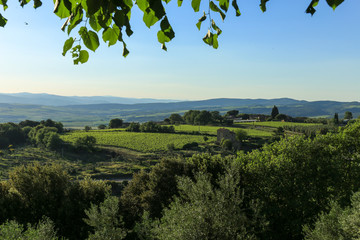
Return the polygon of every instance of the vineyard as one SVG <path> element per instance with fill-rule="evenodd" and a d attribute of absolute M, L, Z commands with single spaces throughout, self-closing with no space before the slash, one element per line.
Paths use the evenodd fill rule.
<path fill-rule="evenodd" d="M 235 131 L 239 129 L 239 127 L 231 127 L 211 126 L 205 126 L 185 125 L 174 125 L 176 132 L 198 132 L 203 134 L 207 134 L 216 135 L 219 128 L 224 128 L 228 129 L 232 131 Z M 246 131 L 249 137 L 270 137 L 272 136 L 272 132 L 248 128 L 248 126 L 244 126 L 247 128 L 242 128 L 242 130 Z"/>
<path fill-rule="evenodd" d="M 200 135 L 180 134 L 156 133 L 140 133 L 136 132 L 114 131 L 98 130 L 100 131 L 91 131 L 87 132 L 81 131 L 76 131 L 65 134 L 60 137 L 67 142 L 74 142 L 77 138 L 86 136 L 86 135 L 95 137 L 98 145 L 119 147 L 126 148 L 142 152 L 151 152 L 166 151 L 168 144 L 174 144 L 174 147 L 179 149 L 183 147 L 186 143 L 196 142 L 200 144 L 205 142 L 204 138 Z M 211 142 L 216 140 L 216 137 L 210 136 L 207 141 Z"/>
<path fill-rule="evenodd" d="M 239 123 L 234 123 L 238 126 L 253 126 L 270 127 L 275 128 L 287 126 L 317 126 L 322 125 L 324 124 L 312 123 L 306 123 L 288 122 L 269 121 L 265 122 L 257 122 Z"/>

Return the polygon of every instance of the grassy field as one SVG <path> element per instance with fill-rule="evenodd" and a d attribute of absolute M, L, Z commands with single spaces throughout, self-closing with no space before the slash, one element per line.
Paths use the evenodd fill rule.
<path fill-rule="evenodd" d="M 312 126 L 321 125 L 323 124 L 311 123 L 305 123 L 287 122 L 268 121 L 266 122 L 262 122 L 244 123 L 235 123 L 236 126 L 254 126 L 269 127 L 276 128 L 286 126 Z"/>
<path fill-rule="evenodd" d="M 133 173 L 143 169 L 149 169 L 150 167 L 158 162 L 158 156 L 150 154 L 144 154 L 125 149 L 102 149 L 92 153 L 79 153 L 62 151 L 58 152 L 50 151 L 40 148 L 27 146 L 25 147 L 15 148 L 14 153 L 6 152 L 1 156 L 0 167 L 0 179 L 8 179 L 8 172 L 17 166 L 30 164 L 35 162 L 39 162 L 42 164 L 61 164 L 74 178 L 84 178 L 86 175 L 94 178 L 111 179 L 121 179 L 130 177 Z"/>
<path fill-rule="evenodd" d="M 119 147 L 124 148 L 135 150 L 141 152 L 152 152 L 167 151 L 167 144 L 173 143 L 176 148 L 181 148 L 187 143 L 196 142 L 200 144 L 205 142 L 203 136 L 199 135 L 181 134 L 159 133 L 144 133 L 130 132 L 120 131 L 110 130 L 112 131 L 104 130 L 96 130 L 87 132 L 81 131 L 75 131 L 62 135 L 61 137 L 64 141 L 69 142 L 74 142 L 77 138 L 85 136 L 94 136 L 97 140 L 98 145 Z M 215 141 L 217 137 L 212 137 L 208 137 L 208 141 Z"/>
<path fill-rule="evenodd" d="M 211 126 L 203 126 L 185 125 L 176 125 L 178 126 L 174 126 L 176 131 L 179 132 L 198 132 L 208 134 L 216 135 L 219 128 L 224 128 L 228 129 L 232 131 L 236 131 L 240 127 L 231 127 Z M 250 137 L 268 137 L 272 136 L 272 132 L 266 131 L 249 128 L 248 129 L 246 125 L 244 129 L 243 127 L 242 130 L 245 130 Z"/>

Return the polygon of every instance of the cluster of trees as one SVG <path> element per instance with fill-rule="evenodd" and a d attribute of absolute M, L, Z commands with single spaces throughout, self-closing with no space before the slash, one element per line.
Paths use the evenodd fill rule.
<path fill-rule="evenodd" d="M 26 134 L 22 128 L 18 125 L 13 123 L 3 123 L 5 124 L 0 124 L 0 149 L 8 148 L 9 145 L 17 145 L 22 144 L 26 142 Z"/>
<path fill-rule="evenodd" d="M 152 121 L 148 121 L 150 122 L 142 123 L 143 124 L 132 122 L 126 129 L 126 131 L 135 132 L 144 132 L 163 133 L 173 133 L 175 132 L 175 128 L 172 126 L 163 126 L 159 124 Z"/>
<path fill-rule="evenodd" d="M 62 143 L 58 133 L 62 133 L 64 130 L 63 126 L 61 122 L 56 122 L 50 119 L 38 122 L 36 121 L 27 120 L 23 121 L 18 124 L 12 123 L 8 123 L 0 124 L 0 148 L 4 149 L 11 145 L 20 145 L 29 142 L 33 144 L 51 149 L 55 149 L 59 147 Z"/>
<path fill-rule="evenodd" d="M 84 183 L 56 177 L 62 172 L 58 169 L 56 174 L 45 174 L 39 165 L 33 168 L 20 168 L 10 175 L 10 180 L 1 185 L 0 216 L 4 216 L 0 221 L 4 224 L 7 220 L 16 219 L 21 224 L 35 224 L 46 215 L 54 224 L 54 229 L 59 229 L 58 236 L 63 236 L 73 239 L 100 239 L 106 235 L 115 239 L 293 239 L 342 239 L 335 236 L 357 236 L 358 232 L 353 230 L 357 223 L 359 194 L 352 196 L 360 187 L 360 121 L 347 126 L 336 133 L 330 133 L 309 138 L 302 136 L 289 137 L 265 146 L 262 149 L 227 157 L 205 155 L 195 155 L 187 159 L 177 158 L 164 159 L 149 172 L 142 171 L 134 175 L 132 180 L 122 192 L 120 198 L 106 197 L 105 191 L 97 188 L 102 194 L 96 201 L 86 198 L 87 194 L 92 195 L 95 182 L 87 180 L 86 188 L 69 188 L 65 186 L 78 186 Z M 81 216 L 87 220 L 78 223 Z M 80 207 L 74 213 L 73 207 Z M 77 201 L 81 202 L 81 207 L 77 206 Z M 330 205 L 333 209 L 327 214 Z M 101 189 L 107 188 L 103 184 Z M 90 202 L 83 202 L 85 198 Z M 75 191 L 77 195 L 71 195 Z"/>
<path fill-rule="evenodd" d="M 220 111 L 194 110 L 190 110 L 186 112 L 185 112 L 183 116 L 179 114 L 171 114 L 169 118 L 164 119 L 164 123 L 165 122 L 172 124 L 179 124 L 184 123 L 197 125 L 218 124 L 225 124 L 230 125 L 232 124 L 232 120 L 227 119 L 227 115 L 223 116 L 218 112 Z"/>
<path fill-rule="evenodd" d="M 9 175 L 9 180 L 0 182 L 0 222 L 4 223 L 0 228 L 0 239 L 56 239 L 54 229 L 57 229 L 58 236 L 62 236 L 70 239 L 85 239 L 92 228 L 82 220 L 87 217 L 85 210 L 91 208 L 91 203 L 95 204 L 99 204 L 105 200 L 110 194 L 110 187 L 103 182 L 89 179 L 85 179 L 80 181 L 73 181 L 60 165 L 46 165 L 34 164 L 15 168 Z M 35 236 L 38 238 L 24 238 L 27 236 Z M 7 234 L 11 234 L 11 238 L 6 238 Z M 14 238 L 17 234 L 20 238 Z M 24 227 L 28 230 L 22 231 Z M 39 237 L 44 234 L 43 238 Z"/>

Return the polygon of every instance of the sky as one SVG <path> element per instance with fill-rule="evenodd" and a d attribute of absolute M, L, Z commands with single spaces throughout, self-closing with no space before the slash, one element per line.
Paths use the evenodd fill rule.
<path fill-rule="evenodd" d="M 135 34 L 125 40 L 131 54 L 126 58 L 122 58 L 122 43 L 109 48 L 103 41 L 95 53 L 90 53 L 89 61 L 82 65 L 74 65 L 70 54 L 62 56 L 62 47 L 68 35 L 60 30 L 65 19 L 60 19 L 52 12 L 53 8 L 52 1 L 43 1 L 43 6 L 35 10 L 31 3 L 23 8 L 17 5 L 17 1 L 9 1 L 9 7 L 6 11 L 0 10 L 1 14 L 8 19 L 7 25 L 0 29 L 0 93 L 30 92 L 35 93 L 45 93 L 69 96 L 102 96 L 107 95 L 123 97 L 191 100 L 217 98 L 278 98 L 287 97 L 296 99 L 313 101 L 317 100 L 360 101 L 360 26 L 360 0 L 347 0 L 334 11 L 327 4 L 325 0 L 321 0 L 313 17 L 304 13 L 310 1 L 288 0 L 290 1 L 269 0 L 265 14 L 259 9 L 259 1 L 242 0 L 237 2 L 242 15 L 235 18 L 235 11 L 230 7 L 224 22 L 217 16 L 212 14 L 217 24 L 223 31 L 219 39 L 219 48 L 216 50 L 203 43 L 202 39 L 207 31 L 208 25 L 204 22 L 200 31 L 194 26 L 206 8 L 205 1 L 200 8 L 200 12 L 194 14 L 189 1 L 184 1 L 183 6 L 178 8 L 175 0 L 165 6 L 169 20 L 174 29 L 176 37 L 167 45 L 168 51 L 162 51 L 157 40 L 158 23 L 148 29 L 142 21 L 142 13 L 134 6 L 130 23 Z"/>

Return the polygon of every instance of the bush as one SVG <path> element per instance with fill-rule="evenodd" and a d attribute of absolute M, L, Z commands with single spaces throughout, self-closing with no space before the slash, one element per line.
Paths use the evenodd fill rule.
<path fill-rule="evenodd" d="M 37 224 L 45 215 L 54 221 L 55 227 L 58 231 L 60 235 L 72 239 L 85 239 L 90 229 L 83 221 L 86 216 L 84 210 L 90 208 L 91 203 L 98 204 L 103 201 L 109 194 L 110 188 L 102 181 L 97 181 L 86 178 L 80 181 L 71 180 L 70 176 L 64 170 L 61 165 L 41 165 L 37 163 L 32 165 L 18 167 L 9 173 L 9 179 L 6 184 L 0 183 L 0 221 L 15 219 L 21 224 Z M 32 240 L 38 238 L 28 238 Z"/>
<path fill-rule="evenodd" d="M 170 152 L 175 150 L 175 146 L 174 143 L 171 143 L 167 144 L 167 150 L 170 151 Z"/>
<path fill-rule="evenodd" d="M 0 239 L 5 240 L 25 239 L 34 240 L 57 240 L 56 231 L 55 231 L 53 222 L 48 218 L 44 217 L 35 227 L 29 225 L 25 228 L 20 224 L 15 221 L 8 221 L 1 225 L 0 226 Z"/>
<path fill-rule="evenodd" d="M 178 179 L 179 196 L 175 196 L 173 201 L 168 208 L 164 210 L 164 215 L 160 220 L 159 226 L 154 230 L 160 239 L 221 239 L 256 239 L 253 231 L 255 228 L 261 228 L 266 225 L 262 218 L 254 220 L 254 216 L 260 210 L 255 205 L 247 206 L 244 202 L 244 198 L 243 191 L 238 187 L 239 181 L 239 177 L 233 173 L 227 173 L 218 180 L 216 185 L 212 185 L 211 178 L 208 174 L 200 173 L 195 175 L 195 182 L 188 177 L 182 177 Z M 210 238 L 204 236 L 211 236 Z"/>
<path fill-rule="evenodd" d="M 88 132 L 89 131 L 92 129 L 90 126 L 85 126 L 84 129 L 84 131 Z"/>
<path fill-rule="evenodd" d="M 126 131 L 133 132 L 140 132 L 140 125 L 139 123 L 131 122 L 130 124 L 126 129 Z"/>
<path fill-rule="evenodd" d="M 99 130 L 106 129 L 106 125 L 102 124 L 101 124 L 97 127 Z"/>
<path fill-rule="evenodd" d="M 95 150 L 96 140 L 97 139 L 93 136 L 85 136 L 83 137 L 77 138 L 74 143 L 75 148 L 78 150 L 89 151 L 91 152 Z"/>
<path fill-rule="evenodd" d="M 221 142 L 221 146 L 223 149 L 224 150 L 231 151 L 233 146 L 232 141 L 228 139 L 223 139 Z"/>
<path fill-rule="evenodd" d="M 185 150 L 190 150 L 198 147 L 200 145 L 196 142 L 190 142 L 192 143 L 187 143 L 183 145 L 182 149 Z"/>
<path fill-rule="evenodd" d="M 63 141 L 60 137 L 59 134 L 52 132 L 50 132 L 46 134 L 44 138 L 44 143 L 46 147 L 47 148 L 51 150 L 55 150 L 60 149 L 63 145 Z"/>
<path fill-rule="evenodd" d="M 248 138 L 248 135 L 246 131 L 241 129 L 237 129 L 235 132 L 236 138 L 237 141 L 242 142 Z"/>
<path fill-rule="evenodd" d="M 114 118 L 116 119 L 111 119 L 109 123 L 109 128 L 118 128 L 122 127 L 123 123 L 123 120 L 118 118 Z"/>

